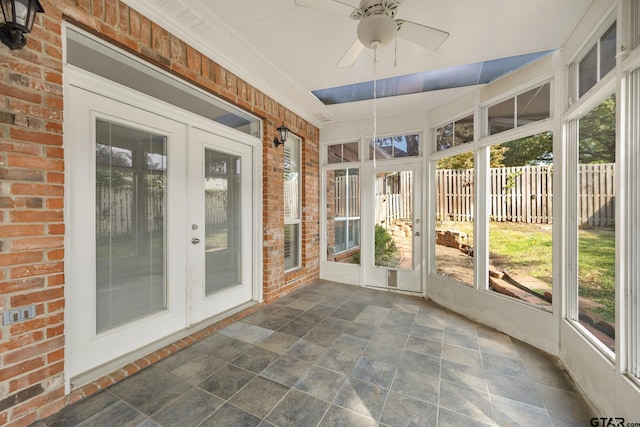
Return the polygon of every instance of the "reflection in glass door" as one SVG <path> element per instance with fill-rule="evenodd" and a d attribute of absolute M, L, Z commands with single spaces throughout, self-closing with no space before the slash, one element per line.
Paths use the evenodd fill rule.
<path fill-rule="evenodd" d="M 253 156 L 251 147 L 215 134 L 198 129 L 193 129 L 189 157 L 190 195 L 189 208 L 191 212 L 191 229 L 189 261 L 190 267 L 191 302 L 190 323 L 195 323 L 247 303 L 253 299 L 253 210 Z"/>
<path fill-rule="evenodd" d="M 97 119 L 96 124 L 95 178 L 96 206 L 95 230 L 96 234 L 96 333 L 101 333 L 165 309 L 167 304 L 166 289 L 166 181 L 167 173 L 166 136 L 153 134 L 146 131 Z"/>
<path fill-rule="evenodd" d="M 241 210 L 241 200 L 239 194 L 241 174 L 240 167 L 241 163 L 239 156 L 223 153 L 207 147 L 204 151 L 205 155 L 204 166 L 205 234 L 205 292 L 207 296 L 226 288 L 241 283 L 240 260 L 240 226 L 239 217 Z"/>
<path fill-rule="evenodd" d="M 395 171 L 393 172 L 377 172 L 375 178 L 374 221 L 374 260 L 375 266 L 402 269 L 413 269 L 413 171 Z"/>
<path fill-rule="evenodd" d="M 366 236 L 363 230 L 363 269 L 365 285 L 414 292 L 421 292 L 422 288 L 421 276 L 422 272 L 421 241 L 422 227 L 421 220 L 421 165 L 417 162 L 411 162 L 401 167 L 391 166 L 369 169 L 369 178 L 363 198 L 371 210 L 366 221 Z"/>

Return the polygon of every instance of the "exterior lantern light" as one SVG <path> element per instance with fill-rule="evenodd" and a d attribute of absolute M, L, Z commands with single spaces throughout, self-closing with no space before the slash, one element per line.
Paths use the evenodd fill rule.
<path fill-rule="evenodd" d="M 278 137 L 274 138 L 274 144 L 276 148 L 280 145 L 285 143 L 286 139 L 287 141 L 289 129 L 283 123 L 280 127 L 276 129 L 278 132 Z"/>
<path fill-rule="evenodd" d="M 36 14 L 45 12 L 38 0 L 0 0 L 0 6 L 4 18 L 4 22 L 0 27 L 0 40 L 12 50 L 20 49 L 27 43 L 23 33 L 29 33 L 33 26 Z"/>

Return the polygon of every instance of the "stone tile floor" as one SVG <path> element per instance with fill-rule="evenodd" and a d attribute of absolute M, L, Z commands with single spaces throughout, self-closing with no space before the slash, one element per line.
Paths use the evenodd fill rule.
<path fill-rule="evenodd" d="M 320 281 L 268 306 L 125 380 L 34 425 L 39 426 L 317 426 L 553 426 L 588 425 L 592 413 L 554 358 L 532 347 L 421 298 Z"/>

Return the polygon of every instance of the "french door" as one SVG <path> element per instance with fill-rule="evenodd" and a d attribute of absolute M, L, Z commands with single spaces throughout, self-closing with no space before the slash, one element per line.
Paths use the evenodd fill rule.
<path fill-rule="evenodd" d="M 421 292 L 423 231 L 422 216 L 422 176 L 419 162 L 405 164 L 378 162 L 377 167 L 367 167 L 365 171 L 366 180 L 363 184 L 363 204 L 369 207 L 364 223 L 366 227 L 362 237 L 363 245 L 363 269 L 365 285 L 414 292 Z"/>
<path fill-rule="evenodd" d="M 252 226 L 253 222 L 252 189 L 253 174 L 252 163 L 252 148 L 242 144 L 230 144 L 228 139 L 194 128 L 190 139 L 190 205 L 191 209 L 190 250 L 191 322 L 195 323 L 210 317 L 212 313 L 220 313 L 252 299 L 253 291 L 252 256 Z"/>
<path fill-rule="evenodd" d="M 184 117 L 146 99 L 143 104 L 134 94 L 127 95 L 130 101 L 122 102 L 70 84 L 68 88 L 66 118 L 74 123 L 65 128 L 65 145 L 67 161 L 67 207 L 65 214 L 68 235 L 66 271 L 67 378 L 84 378 L 100 366 L 121 365 L 127 360 L 195 324 L 251 301 L 256 282 L 253 271 L 255 228 L 253 153 L 251 146 L 189 125 L 168 117 Z"/>

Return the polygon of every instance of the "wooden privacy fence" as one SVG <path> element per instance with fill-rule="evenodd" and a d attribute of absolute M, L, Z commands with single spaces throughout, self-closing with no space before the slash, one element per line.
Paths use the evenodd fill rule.
<path fill-rule="evenodd" d="M 134 232 L 134 227 L 142 227 L 142 231 L 149 232 L 163 230 L 164 224 L 164 212 L 165 196 L 164 189 L 159 187 L 147 187 L 144 192 L 145 195 L 136 202 L 133 191 L 131 187 L 120 187 L 98 186 L 96 190 L 97 228 L 97 236 L 109 235 L 118 236 L 128 235 Z M 220 224 L 227 222 L 227 190 L 206 190 L 205 195 L 205 224 Z"/>
<path fill-rule="evenodd" d="M 376 179 L 375 190 L 375 224 L 380 224 L 386 227 L 392 226 L 396 219 L 413 219 L 413 197 L 412 193 L 413 185 L 413 173 L 409 171 L 403 171 L 389 175 L 380 173 Z"/>
<path fill-rule="evenodd" d="M 334 217 L 360 217 L 360 199 L 359 176 L 355 175 L 351 175 L 349 176 L 343 176 L 335 177 L 334 182 Z"/>
<path fill-rule="evenodd" d="M 515 222 L 551 224 L 553 205 L 553 168 L 549 166 L 524 166 L 526 167 L 490 168 L 489 200 L 490 220 L 502 222 L 506 221 Z M 579 165 L 577 178 L 579 191 L 578 206 L 578 218 L 581 226 L 600 227 L 614 227 L 615 214 L 614 209 L 614 164 L 591 164 Z M 442 169 L 436 172 L 436 216 L 437 220 L 462 221 L 471 221 L 474 217 L 473 195 L 474 191 L 474 178 L 472 169 L 462 169 L 458 170 Z"/>

